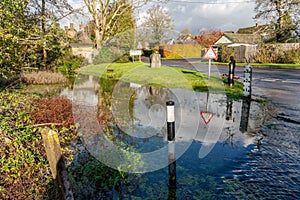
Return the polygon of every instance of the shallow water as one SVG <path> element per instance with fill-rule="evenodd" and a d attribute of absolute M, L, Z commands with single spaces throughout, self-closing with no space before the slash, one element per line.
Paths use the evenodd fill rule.
<path fill-rule="evenodd" d="M 258 103 L 254 101 L 236 101 L 229 98 L 224 94 L 204 93 L 187 90 L 158 88 L 123 82 L 116 83 L 112 81 L 100 87 L 94 77 L 83 77 L 83 81 L 77 84 L 72 90 L 68 89 L 63 90 L 61 94 L 73 99 L 73 110 L 75 121 L 81 124 L 80 133 L 83 139 L 83 144 L 92 156 L 111 167 L 133 173 L 138 172 L 138 176 L 129 176 L 129 183 L 119 185 L 117 189 L 113 189 L 107 196 L 116 199 L 228 199 L 270 198 L 269 194 L 273 195 L 271 199 L 297 197 L 297 175 L 299 175 L 298 165 L 284 163 L 291 173 L 285 173 L 284 169 L 275 170 L 279 164 L 274 156 L 278 153 L 277 140 L 268 136 L 279 130 L 277 125 L 269 122 L 275 109 L 266 103 Z M 176 162 L 170 158 L 170 145 L 167 140 L 166 115 L 166 101 L 172 99 L 175 103 L 175 122 L 176 126 L 175 147 Z M 294 151 L 290 152 L 297 158 L 297 142 L 295 142 Z M 98 190 L 98 195 L 89 195 L 89 199 L 100 199 Z M 281 184 L 273 180 L 285 177 L 286 178 Z M 211 113 L 205 117 L 200 114 L 204 112 Z M 264 187 L 265 182 L 270 183 L 270 186 Z M 77 197 L 88 197 L 77 193 Z M 280 141 L 285 139 L 280 137 Z M 286 185 L 290 181 L 290 186 Z"/>

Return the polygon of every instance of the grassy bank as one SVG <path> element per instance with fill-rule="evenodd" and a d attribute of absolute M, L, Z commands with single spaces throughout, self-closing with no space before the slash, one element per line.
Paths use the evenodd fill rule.
<path fill-rule="evenodd" d="M 129 82 L 133 82 L 138 84 L 156 86 L 156 87 L 189 89 L 200 92 L 205 92 L 209 90 L 211 92 L 221 92 L 225 90 L 227 94 L 237 97 L 242 96 L 242 83 L 236 81 L 235 87 L 230 88 L 225 84 L 226 80 L 223 80 L 221 76 L 213 75 L 208 79 L 207 75 L 196 71 L 179 68 L 164 66 L 160 68 L 150 68 L 147 64 L 140 62 L 136 62 L 134 63 L 118 63 L 95 65 L 90 65 L 80 69 L 80 73 L 90 75 L 96 76 Z"/>

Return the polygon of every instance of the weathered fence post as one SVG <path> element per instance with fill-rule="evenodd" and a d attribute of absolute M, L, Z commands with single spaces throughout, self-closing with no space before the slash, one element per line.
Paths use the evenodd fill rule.
<path fill-rule="evenodd" d="M 61 199 L 72 200 L 74 199 L 70 184 L 68 180 L 68 173 L 66 169 L 65 165 L 61 152 L 61 148 L 57 132 L 54 131 L 47 127 L 46 127 L 41 131 L 42 136 L 48 161 L 49 161 L 50 167 L 52 174 L 52 175 L 56 182 L 58 188 L 59 188 L 61 195 Z"/>

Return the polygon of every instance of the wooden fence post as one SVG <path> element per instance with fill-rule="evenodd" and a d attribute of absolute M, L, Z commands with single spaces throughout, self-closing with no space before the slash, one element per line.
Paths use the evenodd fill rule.
<path fill-rule="evenodd" d="M 60 191 L 61 195 L 61 199 L 69 200 L 73 200 L 74 199 L 70 184 L 68 179 L 68 175 L 64 161 L 64 160 L 61 153 L 61 147 L 59 142 L 58 133 L 54 131 L 47 127 L 46 127 L 41 131 L 42 136 L 48 161 L 49 161 L 50 167 L 52 174 L 53 177 Z"/>

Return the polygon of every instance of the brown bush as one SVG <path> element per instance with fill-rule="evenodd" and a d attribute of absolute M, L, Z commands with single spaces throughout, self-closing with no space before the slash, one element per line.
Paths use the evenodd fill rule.
<path fill-rule="evenodd" d="M 76 128 L 74 125 L 74 121 L 72 111 L 72 104 L 70 100 L 63 96 L 56 96 L 52 97 L 37 99 L 33 102 L 35 109 L 30 113 L 31 119 L 35 122 L 35 126 L 41 127 L 46 126 L 53 128 L 55 127 L 59 133 L 59 137 L 62 145 L 63 146 L 68 144 L 70 140 L 74 139 L 75 141 L 77 138 L 76 132 Z"/>
<path fill-rule="evenodd" d="M 54 97 L 49 97 L 45 98 L 37 99 L 32 103 L 35 105 L 33 106 L 37 108 L 31 112 L 31 116 L 35 123 L 40 124 L 52 123 L 57 125 L 59 127 L 65 127 L 69 128 L 72 125 L 74 125 L 74 121 L 72 113 L 72 105 L 71 100 L 70 100 L 63 96 L 56 96 Z"/>
<path fill-rule="evenodd" d="M 62 74 L 54 72 L 44 71 L 40 71 L 38 72 L 29 72 L 31 73 L 23 72 L 21 75 L 22 78 L 25 83 L 32 84 L 52 84 L 63 83 L 67 82 L 67 80 Z"/>

